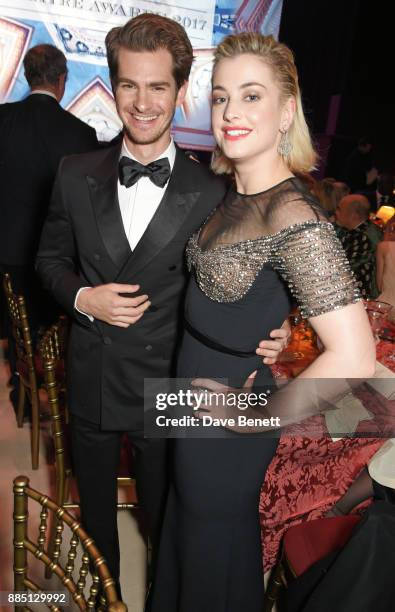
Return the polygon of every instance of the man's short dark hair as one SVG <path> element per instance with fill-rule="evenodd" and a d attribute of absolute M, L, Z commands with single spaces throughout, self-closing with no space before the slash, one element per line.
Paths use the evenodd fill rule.
<path fill-rule="evenodd" d="M 31 48 L 27 53 L 23 61 L 26 80 L 31 88 L 41 86 L 46 84 L 53 85 L 57 84 L 61 75 L 67 73 L 67 63 L 65 55 L 55 46 L 47 44 L 42 44 Z"/>
<path fill-rule="evenodd" d="M 193 59 L 193 48 L 183 27 L 174 20 L 151 13 L 145 13 L 129 20 L 125 25 L 111 29 L 108 33 L 105 40 L 107 52 L 107 58 L 111 81 L 116 85 L 118 74 L 118 55 L 120 47 L 131 51 L 140 52 L 154 52 L 160 49 L 165 49 L 171 54 L 173 61 L 173 76 L 179 89 L 189 76 Z"/>

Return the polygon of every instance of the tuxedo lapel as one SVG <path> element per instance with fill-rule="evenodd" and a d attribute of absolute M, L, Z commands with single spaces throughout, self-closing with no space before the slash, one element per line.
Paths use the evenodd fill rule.
<path fill-rule="evenodd" d="M 118 282 L 127 277 L 140 271 L 172 240 L 188 215 L 200 195 L 200 191 L 195 191 L 197 186 L 189 184 L 189 163 L 183 152 L 177 149 L 175 164 L 167 188 L 160 204 L 141 239 L 120 272 L 117 279 Z"/>
<path fill-rule="evenodd" d="M 131 253 L 129 242 L 125 233 L 119 205 L 117 188 L 118 174 L 118 165 L 120 153 L 120 145 L 108 148 L 108 152 L 103 160 L 86 179 L 89 187 L 91 201 L 97 223 L 98 229 L 105 247 L 114 264 L 118 270 L 124 265 Z"/>

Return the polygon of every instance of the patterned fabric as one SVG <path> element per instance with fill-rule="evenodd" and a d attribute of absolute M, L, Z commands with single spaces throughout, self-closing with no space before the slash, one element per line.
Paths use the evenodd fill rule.
<path fill-rule="evenodd" d="M 394 342 L 388 341 L 379 341 L 376 347 L 377 359 L 380 363 L 395 373 L 395 346 Z M 395 325 L 387 323 L 387 330 L 389 334 L 395 335 Z"/>
<path fill-rule="evenodd" d="M 259 509 L 263 550 L 263 561 L 265 573 L 277 563 L 282 538 L 287 529 L 304 521 L 320 518 L 342 497 L 371 458 L 386 440 L 375 438 L 362 438 L 346 439 L 334 442 L 329 438 L 308 439 L 298 436 L 282 436 L 274 458 L 270 465 L 261 491 Z"/>
<path fill-rule="evenodd" d="M 376 283 L 376 252 L 377 244 L 384 238 L 381 229 L 369 221 L 366 221 L 353 230 L 349 230 L 343 227 L 335 225 L 335 229 L 338 237 L 344 249 L 352 270 L 356 276 L 357 283 L 363 297 L 367 299 L 375 299 L 379 294 Z"/>
<path fill-rule="evenodd" d="M 313 203 L 308 200 L 306 194 L 301 193 L 293 178 L 267 191 L 250 196 L 233 193 L 221 204 L 199 232 L 190 239 L 187 248 L 187 258 L 189 269 L 194 269 L 199 288 L 211 299 L 220 302 L 236 302 L 246 295 L 263 266 L 268 264 L 280 274 L 299 305 L 302 316 L 306 318 L 319 315 L 336 309 L 360 299 L 348 262 L 331 224 L 325 220 Z"/>
<path fill-rule="evenodd" d="M 366 388 L 356 393 L 357 397 L 375 418 L 374 425 L 369 421 L 363 421 L 358 425 L 357 434 L 362 437 L 344 438 L 335 442 L 326 435 L 325 419 L 320 414 L 312 418 L 317 435 L 322 431 L 322 436 L 313 439 L 304 437 L 301 425 L 295 425 L 284 431 L 275 455 L 267 471 L 261 491 L 259 508 L 263 551 L 263 560 L 265 572 L 272 568 L 278 559 L 282 537 L 287 529 L 304 521 L 320 518 L 341 498 L 373 456 L 393 433 L 394 424 L 390 409 L 387 404 L 390 400 L 380 399 L 379 403 L 374 392 Z M 380 342 L 378 346 L 377 357 L 385 365 L 395 372 L 394 345 L 388 342 Z M 368 500 L 353 511 L 358 511 L 367 506 L 372 500 Z M 280 370 L 277 365 L 273 368 L 277 374 Z"/>

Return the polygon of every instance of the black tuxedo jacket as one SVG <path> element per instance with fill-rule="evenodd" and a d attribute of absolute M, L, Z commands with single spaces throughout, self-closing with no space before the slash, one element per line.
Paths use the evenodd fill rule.
<path fill-rule="evenodd" d="M 52 203 L 43 231 L 37 261 L 37 270 L 45 286 L 74 318 L 69 345 L 68 372 L 69 405 L 71 412 L 94 423 L 101 423 L 103 429 L 128 431 L 143 428 L 143 407 L 144 378 L 162 378 L 170 375 L 181 317 L 181 308 L 187 275 L 184 259 L 184 250 L 188 239 L 220 201 L 225 193 L 225 183 L 203 166 L 189 159 L 178 148 L 172 174 L 163 198 L 153 218 L 135 249 L 131 251 L 123 226 L 117 195 L 118 164 L 121 144 L 97 152 L 69 157 L 61 161 L 55 184 Z M 111 282 L 140 284 L 140 294 L 147 294 L 153 304 L 138 322 L 125 330 L 96 320 L 92 324 L 87 317 L 74 311 L 74 299 L 79 288 Z"/>
<path fill-rule="evenodd" d="M 66 155 L 86 152 L 99 148 L 95 131 L 70 113 L 64 110 L 53 97 L 43 94 L 34 94 L 19 102 L 0 105 L 0 263 L 15 266 L 33 265 L 44 220 L 47 213 L 53 184 L 60 159 Z"/>

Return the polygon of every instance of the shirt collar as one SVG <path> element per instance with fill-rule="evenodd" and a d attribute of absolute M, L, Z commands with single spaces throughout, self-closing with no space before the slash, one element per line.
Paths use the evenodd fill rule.
<path fill-rule="evenodd" d="M 368 220 L 364 220 L 366 221 L 362 221 L 352 228 L 346 228 L 346 227 L 341 225 L 336 222 L 335 223 L 336 226 L 342 230 L 346 232 L 353 232 L 362 228 L 362 226 L 367 226 Z"/>
<path fill-rule="evenodd" d="M 367 226 L 367 220 L 363 220 L 365 221 L 362 221 L 355 226 L 351 231 L 354 231 L 358 229 L 362 229 L 362 226 Z"/>
<path fill-rule="evenodd" d="M 155 158 L 155 160 L 167 157 L 169 161 L 171 172 L 175 162 L 176 152 L 176 148 L 172 137 L 170 143 L 164 151 Z M 121 157 L 124 156 L 128 157 L 140 163 L 142 162 L 136 158 L 129 150 L 127 147 L 125 140 L 123 140 L 121 152 Z"/>
<path fill-rule="evenodd" d="M 367 225 L 367 221 L 361 221 L 361 222 L 354 226 L 349 228 L 342 225 L 338 226 L 340 227 L 347 232 L 354 232 L 357 230 L 365 229 L 365 228 Z"/>
<path fill-rule="evenodd" d="M 54 93 L 51 92 L 47 90 L 36 89 L 33 91 L 31 91 L 29 95 L 39 94 L 43 94 L 51 97 L 58 101 L 57 98 Z"/>

